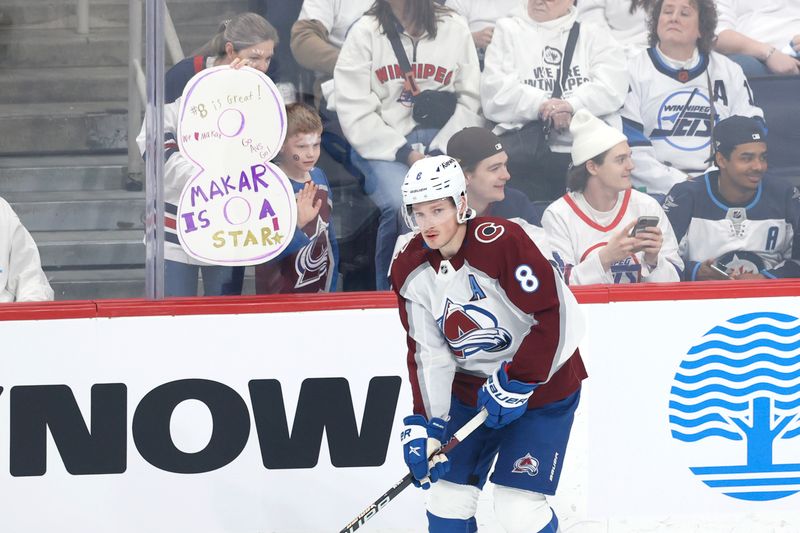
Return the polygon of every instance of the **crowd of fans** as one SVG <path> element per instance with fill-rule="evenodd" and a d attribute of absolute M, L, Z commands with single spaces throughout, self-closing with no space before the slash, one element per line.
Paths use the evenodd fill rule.
<path fill-rule="evenodd" d="M 325 175 L 349 174 L 378 209 L 373 286 L 385 290 L 395 240 L 403 231 L 400 185 L 411 164 L 429 155 L 448 154 L 459 160 L 466 173 L 471 206 L 484 215 L 524 219 L 545 228 L 553 248 L 554 260 L 573 284 L 800 276 L 800 195 L 793 186 L 765 179 L 767 126 L 748 82 L 748 76 L 800 75 L 800 2 L 772 0 L 758 3 L 730 0 L 576 0 L 382 0 L 313 0 L 278 2 L 251 2 L 253 11 L 228 20 L 205 47 L 167 71 L 167 217 L 176 217 L 174 201 L 191 172 L 174 142 L 175 108 L 183 87 L 195 72 L 217 64 L 247 65 L 262 70 L 281 86 L 290 104 L 288 137 L 277 161 L 293 182 L 301 215 L 291 253 L 310 247 L 327 258 L 323 274 L 312 283 L 290 282 L 293 259 L 258 268 L 258 293 L 326 291 L 341 289 L 334 222 L 352 215 L 336 205 L 335 182 Z M 167 231 L 167 295 L 193 295 L 201 271 L 206 295 L 242 292 L 242 269 L 196 264 L 183 253 L 173 231 Z M 580 146 L 588 132 L 605 131 L 605 146 Z M 747 135 L 764 149 L 749 147 Z"/>

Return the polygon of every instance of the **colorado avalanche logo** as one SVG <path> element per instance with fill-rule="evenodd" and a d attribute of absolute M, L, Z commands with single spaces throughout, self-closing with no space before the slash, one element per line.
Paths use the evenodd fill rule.
<path fill-rule="evenodd" d="M 329 253 L 330 249 L 328 233 L 327 229 L 328 225 L 318 216 L 315 234 L 310 243 L 301 249 L 296 257 L 295 264 L 295 268 L 297 275 L 297 281 L 294 287 L 299 288 L 307 286 L 317 282 L 322 279 L 327 275 L 329 266 Z"/>
<path fill-rule="evenodd" d="M 462 359 L 482 351 L 491 352 L 496 352 L 504 350 L 511 344 L 512 338 L 508 331 L 499 327 L 495 316 L 475 304 L 461 305 L 457 304 L 448 299 L 442 316 L 437 322 L 455 356 Z"/>
<path fill-rule="evenodd" d="M 735 251 L 726 253 L 719 258 L 717 262 L 725 265 L 727 274 L 732 275 L 736 275 L 746 273 L 760 273 L 765 267 L 764 261 L 755 253 L 747 251 Z"/>
<path fill-rule="evenodd" d="M 521 473 L 526 474 L 532 477 L 538 475 L 539 461 L 528 453 L 526 455 L 516 460 L 513 468 L 512 473 Z"/>
<path fill-rule="evenodd" d="M 661 104 L 658 114 L 658 127 L 651 132 L 650 138 L 654 140 L 661 139 L 676 149 L 689 152 L 697 151 L 709 148 L 711 133 L 710 102 L 709 98 L 697 89 L 691 91 L 683 90 L 670 94 Z"/>

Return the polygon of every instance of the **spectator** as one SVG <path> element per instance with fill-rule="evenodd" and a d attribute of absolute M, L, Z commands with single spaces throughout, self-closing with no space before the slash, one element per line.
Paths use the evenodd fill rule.
<path fill-rule="evenodd" d="M 165 296 L 197 296 L 198 273 L 202 273 L 204 292 L 206 296 L 232 295 L 241 294 L 244 271 L 243 267 L 232 267 L 206 264 L 190 258 L 181 247 L 176 230 L 178 202 L 184 186 L 196 173 L 194 165 L 178 151 L 176 140 L 181 96 L 185 86 L 196 73 L 213 66 L 228 65 L 237 68 L 246 65 L 266 73 L 269 67 L 278 39 L 276 31 L 266 19 L 254 13 L 246 13 L 235 16 L 221 25 L 216 35 L 193 56 L 188 57 L 171 67 L 165 76 L 165 96 L 164 119 L 165 147 L 164 189 L 165 207 Z M 145 144 L 145 130 L 144 125 L 137 139 L 140 151 L 144 154 Z"/>
<path fill-rule="evenodd" d="M 486 49 L 491 42 L 496 21 L 500 18 L 508 16 L 520 5 L 522 0 L 446 0 L 445 5 L 460 14 L 466 19 L 479 55 L 480 64 L 482 69 Z"/>
<path fill-rule="evenodd" d="M 541 221 L 541 211 L 521 191 L 505 186 L 511 178 L 507 168 L 508 157 L 499 138 L 486 128 L 472 126 L 457 133 L 448 141 L 447 154 L 458 161 L 465 176 L 469 205 L 480 216 L 491 216 L 510 219 L 518 217 L 538 226 Z"/>
<path fill-rule="evenodd" d="M 800 191 L 790 184 L 776 178 L 763 179 L 768 167 L 766 133 L 760 122 L 752 118 L 734 116 L 720 122 L 714 129 L 716 170 L 710 170 L 705 175 L 675 185 L 665 200 L 664 207 L 679 239 L 680 252 L 686 264 L 685 276 L 687 280 L 790 278 L 800 277 Z"/>
<path fill-rule="evenodd" d="M 578 20 L 582 22 L 591 23 L 609 30 L 614 38 L 624 47 L 627 57 L 630 58 L 647 48 L 647 23 L 646 19 L 648 7 L 652 0 L 582 0 L 576 4 L 578 11 Z"/>
<path fill-rule="evenodd" d="M 297 198 L 297 228 L 302 234 L 302 247 L 296 250 L 281 254 L 277 259 L 256 267 L 256 294 L 327 292 L 335 291 L 338 278 L 338 249 L 333 226 L 331 191 L 325 173 L 315 166 L 319 158 L 322 129 L 321 119 L 313 109 L 303 103 L 295 103 L 287 106 L 287 135 L 277 159 L 277 165 L 289 178 Z"/>
<path fill-rule="evenodd" d="M 11 207 L 4 199 L 0 198 L 0 303 L 35 301 L 53 301 L 54 293 L 42 269 L 39 253 L 36 244 Z"/>
<path fill-rule="evenodd" d="M 568 176 L 570 192 L 546 208 L 542 224 L 549 237 L 557 266 L 563 271 L 565 279 L 570 285 L 679 281 L 683 264 L 678 254 L 678 245 L 668 219 L 656 200 L 631 188 L 631 172 L 634 167 L 629 146 L 623 134 L 585 111 L 579 111 L 574 117 L 570 128 L 574 137 L 572 148 L 573 168 Z M 642 217 L 649 217 L 653 225 L 634 231 Z"/>
<path fill-rule="evenodd" d="M 624 53 L 608 31 L 588 24 L 580 28 L 573 56 L 562 84 L 559 76 L 569 33 L 576 21 L 577 13 L 570 0 L 528 0 L 527 6 L 521 5 L 510 18 L 500 19 L 495 28 L 492 44 L 488 47 L 481 85 L 482 105 L 487 118 L 498 123 L 493 132 L 500 135 L 509 154 L 509 168 L 511 175 L 517 178 L 513 187 L 522 189 L 533 200 L 552 200 L 562 195 L 565 190 L 564 178 L 568 166 L 571 141 L 569 126 L 573 114 L 583 108 L 595 115 L 614 120 L 623 102 L 627 88 Z M 538 161 L 530 155 L 529 141 L 523 137 L 526 125 L 536 125 L 539 120 L 552 127 L 549 139 L 550 152 Z M 560 97 L 553 98 L 558 85 L 563 91 Z"/>
<path fill-rule="evenodd" d="M 297 62 L 302 66 L 315 72 L 317 79 L 315 86 L 315 98 L 318 103 L 322 95 L 319 85 L 333 78 L 334 69 L 342 46 L 348 31 L 352 25 L 372 4 L 374 0 L 304 0 L 298 19 L 291 28 L 291 49 Z M 333 90 L 331 83 L 327 92 L 330 96 Z"/>
<path fill-rule="evenodd" d="M 477 55 L 468 29 L 460 16 L 430 0 L 377 0 L 366 14 L 353 25 L 344 44 L 335 68 L 335 106 L 344 132 L 353 149 L 352 160 L 365 176 L 365 190 L 380 210 L 376 247 L 376 288 L 388 289 L 388 270 L 395 241 L 401 230 L 398 224 L 398 215 L 402 202 L 400 186 L 410 165 L 430 153 L 442 153 L 451 135 L 464 127 L 482 124 L 479 112 L 479 72 Z M 389 36 L 397 34 L 402 48 L 412 64 L 411 72 L 404 76 L 399 65 L 404 60 L 395 55 Z"/>
<path fill-rule="evenodd" d="M 800 4 L 797 0 L 757 2 L 747 2 L 740 0 L 716 0 L 719 15 L 718 34 L 714 49 L 728 55 L 742 67 L 747 76 L 763 76 L 771 74 L 788 75 L 800 75 Z"/>
<path fill-rule="evenodd" d="M 633 177 L 634 186 L 654 195 L 663 195 L 676 183 L 686 180 L 689 176 L 704 172 L 710 159 L 712 123 L 735 114 L 763 117 L 762 110 L 755 106 L 751 90 L 740 67 L 722 55 L 711 51 L 717 16 L 713 0 L 655 0 L 649 22 L 650 48 L 629 62 L 631 84 L 623 111 L 624 130 L 632 147 L 635 166 Z"/>

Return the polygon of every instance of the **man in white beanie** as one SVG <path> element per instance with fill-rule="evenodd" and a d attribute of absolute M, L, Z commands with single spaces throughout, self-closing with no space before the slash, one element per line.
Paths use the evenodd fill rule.
<path fill-rule="evenodd" d="M 549 206 L 541 222 L 549 237 L 554 257 L 570 285 L 679 281 L 683 267 L 674 233 L 667 217 L 656 200 L 632 188 L 631 174 L 634 167 L 629 146 L 625 135 L 584 110 L 580 110 L 574 116 L 570 126 L 573 142 L 571 152 L 573 166 L 567 177 L 569 192 Z"/>

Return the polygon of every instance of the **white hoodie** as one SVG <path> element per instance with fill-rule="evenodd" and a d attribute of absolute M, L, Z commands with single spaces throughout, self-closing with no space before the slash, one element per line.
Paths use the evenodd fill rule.
<path fill-rule="evenodd" d="M 512 17 L 498 19 L 492 42 L 487 49 L 480 90 L 483 108 L 486 118 L 499 123 L 493 132 L 500 134 L 521 128 L 528 122 L 539 119 L 539 106 L 552 96 L 569 32 L 576 19 L 576 9 L 572 7 L 567 15 L 541 24 L 530 18 L 526 7 L 520 7 Z M 624 51 L 607 30 L 584 22 L 580 29 L 568 77 L 561 98 L 570 103 L 574 111 L 585 108 L 594 115 L 621 129 L 617 113 L 621 107 L 628 89 L 628 78 Z M 549 137 L 552 151 L 569 153 L 572 140 L 569 132 Z"/>
<path fill-rule="evenodd" d="M 0 302 L 45 301 L 53 300 L 54 293 L 41 267 L 40 258 L 36 244 L 11 207 L 4 199 L 0 198 Z"/>
<path fill-rule="evenodd" d="M 364 15 L 351 27 L 340 54 L 334 71 L 335 91 L 335 107 L 345 136 L 357 152 L 366 159 L 394 161 L 399 149 L 407 146 L 406 137 L 417 125 L 412 116 L 412 105 L 404 88 L 404 81 L 390 41 L 382 31 L 376 17 Z M 455 113 L 435 137 L 428 149 L 444 152 L 451 136 L 465 127 L 484 125 L 480 116 L 479 83 L 480 74 L 477 54 L 466 22 L 456 13 L 441 16 L 437 28 L 437 37 L 431 40 L 425 33 L 415 43 L 406 32 L 400 33 L 400 38 L 412 68 L 417 71 L 416 79 L 420 91 L 431 89 L 457 93 L 458 97 Z"/>

